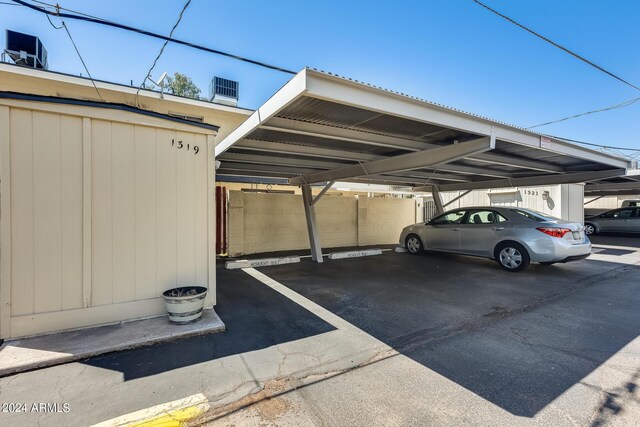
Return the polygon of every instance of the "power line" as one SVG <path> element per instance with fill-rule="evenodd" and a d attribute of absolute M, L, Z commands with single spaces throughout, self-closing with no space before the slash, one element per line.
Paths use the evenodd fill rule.
<path fill-rule="evenodd" d="M 136 97 L 147 79 L 150 78 L 151 73 L 155 67 L 159 59 L 162 55 L 169 41 L 166 39 L 160 50 L 153 63 L 142 82 L 136 93 Z M 180 13 L 177 20 L 171 30 L 169 34 L 169 38 L 171 38 L 174 32 L 178 26 L 182 19 L 184 13 L 190 4 L 192 0 L 187 0 Z"/>
<path fill-rule="evenodd" d="M 640 87 L 637 86 L 627 81 L 613 73 L 594 63 L 580 55 L 551 40 L 529 28 L 519 23 L 505 15 L 486 5 L 478 0 L 472 0 L 472 1 L 502 18 L 526 31 L 578 59 L 625 84 L 639 91 Z"/>
<path fill-rule="evenodd" d="M 54 29 L 58 30 L 63 28 L 63 26 L 57 27 L 51 20 L 49 16 L 50 15 L 45 15 L 50 24 Z"/>
<path fill-rule="evenodd" d="M 93 78 L 90 73 L 86 64 L 79 50 L 76 45 L 66 24 L 61 17 L 62 26 L 65 30 L 84 68 L 88 75 L 90 80 L 98 95 L 100 99 L 104 102 L 104 98 L 101 95 L 97 87 Z"/>
<path fill-rule="evenodd" d="M 89 22 L 121 29 L 160 39 L 193 48 L 199 50 L 227 57 L 259 66 L 273 70 L 295 75 L 298 74 L 294 71 L 248 58 L 185 41 L 129 26 L 100 18 L 88 16 L 82 16 L 76 13 L 72 14 L 61 12 L 52 12 L 44 8 L 33 5 L 22 0 L 12 0 L 13 2 L 44 14 Z"/>
<path fill-rule="evenodd" d="M 571 142 L 577 143 L 600 148 L 620 150 L 627 151 L 638 151 L 638 148 L 619 147 L 600 144 L 592 143 L 563 137 L 555 136 L 556 135 L 541 134 L 544 136 L 561 140 Z"/>
<path fill-rule="evenodd" d="M 81 12 L 71 9 L 63 7 L 58 4 L 52 4 L 37 0 L 31 0 L 32 2 L 37 3 L 53 8 L 58 12 L 61 10 L 64 10 L 88 17 L 96 19 L 101 19 L 101 18 Z M 106 21 L 108 20 L 104 19 L 102 19 Z"/>
<path fill-rule="evenodd" d="M 632 105 L 640 100 L 640 97 L 631 99 L 618 104 L 603 108 L 582 113 L 566 117 L 556 120 L 543 123 L 528 127 L 525 129 L 531 129 L 548 125 L 557 123 L 576 118 L 588 115 L 620 108 L 626 107 Z"/>
<path fill-rule="evenodd" d="M 84 60 L 81 55 L 79 50 L 72 37 L 70 32 L 63 19 L 60 17 L 62 25 L 59 27 L 54 24 L 51 20 L 49 14 L 45 15 L 47 19 L 50 24 L 54 29 L 59 30 L 64 28 L 77 54 L 95 89 L 100 99 L 104 102 L 104 100 L 99 91 L 88 69 Z"/>

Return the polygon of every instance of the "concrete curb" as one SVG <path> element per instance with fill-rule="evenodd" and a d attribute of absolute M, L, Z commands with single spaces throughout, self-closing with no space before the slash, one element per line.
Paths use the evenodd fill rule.
<path fill-rule="evenodd" d="M 366 249 L 364 250 L 347 251 L 341 252 L 336 252 L 329 254 L 328 258 L 332 260 L 339 259 L 352 258 L 368 256 L 381 255 L 383 250 L 379 249 Z"/>
<path fill-rule="evenodd" d="M 0 377 L 11 375 L 18 373 L 72 362 L 107 353 L 132 349 L 190 337 L 225 331 L 225 326 L 213 309 L 205 309 L 200 321 L 185 325 L 176 325 L 169 322 L 166 316 L 162 316 L 146 319 L 44 335 L 5 342 L 0 348 Z"/>
<path fill-rule="evenodd" d="M 180 426 L 206 413 L 211 408 L 206 398 L 202 393 L 137 411 L 95 424 L 91 427 L 115 427 L 119 426 L 142 427 L 157 427 Z"/>
<path fill-rule="evenodd" d="M 286 264 L 296 263 L 300 263 L 300 257 L 296 256 L 289 256 L 291 257 L 268 258 L 248 260 L 244 260 L 228 261 L 225 264 L 225 269 L 257 268 L 262 267 Z"/>

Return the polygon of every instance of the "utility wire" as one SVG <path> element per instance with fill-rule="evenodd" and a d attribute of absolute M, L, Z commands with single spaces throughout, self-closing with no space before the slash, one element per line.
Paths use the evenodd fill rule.
<path fill-rule="evenodd" d="M 561 140 L 571 142 L 582 144 L 589 146 L 598 147 L 600 148 L 611 149 L 629 151 L 638 151 L 638 148 L 619 147 L 606 145 L 587 142 L 563 137 L 545 134 L 541 134 L 544 136 Z"/>
<path fill-rule="evenodd" d="M 613 73 L 594 63 L 580 55 L 551 40 L 529 28 L 519 23 L 507 16 L 495 10 L 478 0 L 472 0 L 472 1 L 502 18 L 526 31 L 574 57 L 623 83 L 639 91 L 640 87 L 637 86 L 627 81 Z"/>
<path fill-rule="evenodd" d="M 62 26 L 65 30 L 84 68 L 88 75 L 90 80 L 98 95 L 100 99 L 104 102 L 104 99 L 100 93 L 92 76 L 79 50 L 76 45 L 66 24 L 61 17 Z"/>
<path fill-rule="evenodd" d="M 101 19 L 101 18 L 81 12 L 71 9 L 63 7 L 58 4 L 52 4 L 37 0 L 30 0 L 34 3 L 38 3 L 52 8 L 56 10 L 56 11 L 63 10 L 70 12 L 71 12 L 88 17 L 96 19 Z M 103 20 L 107 21 L 106 19 Z"/>
<path fill-rule="evenodd" d="M 145 83 L 148 78 L 150 78 L 152 72 L 163 53 L 166 47 L 170 40 L 165 40 L 165 41 L 161 48 L 152 65 L 143 80 L 136 93 L 136 97 L 137 97 L 142 87 Z M 190 4 L 192 0 L 187 0 L 180 13 L 177 20 L 171 30 L 169 34 L 169 38 L 171 38 L 174 32 L 180 23 L 183 17 L 184 13 Z"/>
<path fill-rule="evenodd" d="M 26 2 L 22 0 L 12 0 L 13 2 L 44 14 L 89 22 L 121 29 L 160 39 L 193 48 L 199 50 L 231 58 L 273 70 L 295 75 L 298 74 L 294 71 L 237 55 L 181 40 L 144 30 L 96 17 L 86 16 L 82 16 L 77 13 L 71 14 L 57 11 L 53 12 Z"/>
<path fill-rule="evenodd" d="M 57 27 L 51 20 L 49 15 L 45 15 L 50 24 L 53 28 L 58 30 L 63 28 L 63 26 Z"/>
<path fill-rule="evenodd" d="M 620 108 L 626 107 L 632 105 L 638 101 L 640 101 L 640 97 L 632 99 L 607 107 L 578 114 L 566 117 L 556 120 L 543 123 L 528 127 L 525 129 L 531 129 L 544 126 L 561 122 L 580 117 L 588 115 Z"/>
<path fill-rule="evenodd" d="M 51 20 L 49 15 L 47 13 L 46 17 L 50 24 L 54 29 L 59 30 L 64 28 L 76 52 L 96 91 L 100 99 L 104 102 L 104 100 L 99 91 L 96 85 L 94 80 L 91 75 L 82 56 L 73 39 L 70 32 L 63 19 L 60 17 L 62 25 L 58 27 Z"/>

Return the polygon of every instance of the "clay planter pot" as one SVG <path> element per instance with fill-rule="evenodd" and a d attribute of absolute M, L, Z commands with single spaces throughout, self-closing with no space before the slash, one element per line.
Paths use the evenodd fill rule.
<path fill-rule="evenodd" d="M 207 288 L 198 286 L 186 286 L 167 290 L 162 294 L 164 299 L 166 308 L 169 316 L 169 320 L 177 324 L 187 324 L 198 320 L 202 314 L 205 298 L 207 294 Z"/>

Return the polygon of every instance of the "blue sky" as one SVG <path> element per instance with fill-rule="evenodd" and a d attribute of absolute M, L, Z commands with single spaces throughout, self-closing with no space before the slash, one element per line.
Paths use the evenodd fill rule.
<path fill-rule="evenodd" d="M 310 66 L 524 127 L 611 105 L 640 96 L 639 92 L 592 68 L 510 24 L 468 0 L 444 0 L 383 2 L 367 1 L 223 1 L 193 0 L 174 36 L 179 38 L 295 70 Z M 640 32 L 640 2 L 633 0 L 604 2 L 599 0 L 541 0 L 533 1 L 485 0 L 487 4 L 635 84 L 640 86 Z M 80 21 L 66 20 L 69 28 L 94 78 L 123 83 L 140 83 L 161 47 L 163 41 Z M 153 73 L 156 78 L 164 71 L 186 73 L 206 92 L 212 76 L 216 75 L 240 81 L 240 106 L 256 108 L 289 79 L 289 75 L 183 47 L 169 44 Z M 632 106 L 536 129 L 541 132 L 592 142 L 640 149 L 640 101 Z M 113 0 L 105 1 L 58 0 L 61 6 L 163 34 L 169 33 L 184 3 L 180 1 Z M 42 14 L 19 7 L 0 4 L 0 27 L 38 35 L 48 49 L 50 70 L 78 74 L 85 73 L 64 30 L 53 29 Z"/>

